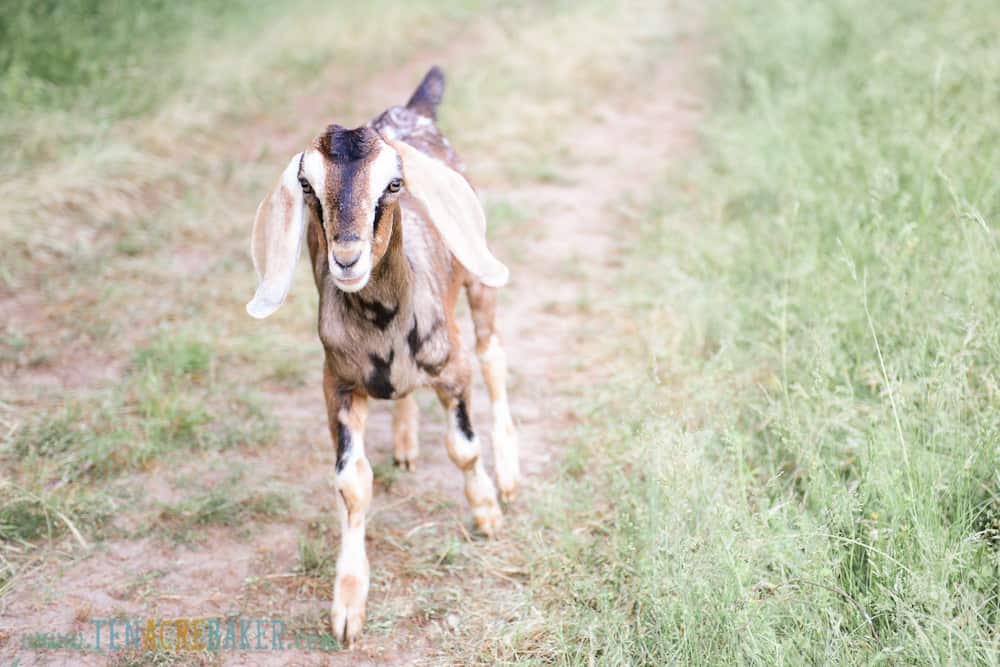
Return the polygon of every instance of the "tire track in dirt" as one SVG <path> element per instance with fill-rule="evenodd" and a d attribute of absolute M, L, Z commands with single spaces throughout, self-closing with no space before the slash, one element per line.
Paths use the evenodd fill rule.
<path fill-rule="evenodd" d="M 501 294 L 498 318 L 509 361 L 512 411 L 520 433 L 524 491 L 506 513 L 507 523 L 529 521 L 532 502 L 544 495 L 573 419 L 573 398 L 582 382 L 600 382 L 600 364 L 580 369 L 593 335 L 600 336 L 600 306 L 584 306 L 581 301 L 600 299 L 613 290 L 624 230 L 617 208 L 630 197 L 643 200 L 642 191 L 694 145 L 699 106 L 688 64 L 691 47 L 680 45 L 677 56 L 649 71 L 641 90 L 625 89 L 608 94 L 569 127 L 559 127 L 560 138 L 572 137 L 570 155 L 561 166 L 559 184 L 498 185 L 483 195 L 504 197 L 526 211 L 546 211 L 544 218 L 530 221 L 530 241 L 519 244 L 518 262 L 509 261 L 513 281 Z M 0 614 L 0 624 L 14 636 L 34 628 L 76 628 L 81 607 L 95 619 L 119 614 L 165 618 L 241 615 L 327 620 L 331 585 L 295 578 L 298 533 L 313 523 L 326 526 L 319 534 L 330 557 L 336 554 L 336 514 L 330 476 L 334 465 L 319 381 L 321 353 L 312 322 L 302 324 L 302 342 L 315 348 L 317 362 L 300 390 L 264 389 L 283 428 L 278 445 L 261 451 L 225 453 L 254 471 L 255 481 L 275 480 L 297 489 L 307 507 L 294 522 L 257 525 L 251 537 L 242 537 L 227 529 L 208 529 L 205 546 L 197 550 L 161 544 L 153 538 L 108 541 L 101 553 L 70 563 L 60 574 L 44 573 L 59 586 L 61 601 L 54 605 L 33 596 L 11 600 Z M 470 518 L 462 492 L 461 475 L 446 457 L 441 410 L 427 391 L 422 396 L 421 454 L 416 472 L 393 475 L 384 464 L 392 457 L 389 404 L 375 405 L 369 423 L 367 455 L 380 469 L 367 532 L 373 579 L 367 632 L 355 652 L 324 655 L 308 652 L 221 654 L 220 664 L 406 664 L 455 660 L 466 652 L 448 646 L 497 634 L 505 621 L 493 601 L 517 597 L 524 584 L 516 572 L 503 569 L 518 560 L 518 547 L 503 537 L 492 543 L 469 537 Z M 354 91 L 353 107 L 370 116 L 404 99 L 431 63 L 448 64 L 476 47 L 474 35 L 445 49 L 420 55 Z M 333 118 L 328 109 L 338 107 L 338 88 L 330 85 L 328 97 L 303 99 L 295 105 L 295 128 L 268 118 L 249 130 L 272 156 L 290 153 Z M 472 414 L 491 465 L 488 403 L 480 378 L 476 378 Z M 149 597 L 137 596 L 118 579 L 121 572 L 159 572 Z M 151 499 L 165 502 L 175 493 L 166 481 L 152 473 L 146 481 Z M 490 160 L 489 154 L 464 151 L 458 147 L 474 178 L 476 164 Z M 65 664 L 103 664 L 103 657 L 72 655 Z M 472 338 L 468 317 L 461 315 L 467 348 Z M 502 239 L 494 246 L 501 259 L 510 257 Z"/>

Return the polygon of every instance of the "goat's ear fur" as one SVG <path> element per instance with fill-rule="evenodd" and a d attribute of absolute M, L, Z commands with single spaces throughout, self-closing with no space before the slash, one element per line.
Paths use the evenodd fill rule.
<path fill-rule="evenodd" d="M 247 304 L 246 309 L 251 316 L 261 319 L 270 316 L 282 305 L 288 293 L 301 248 L 305 220 L 304 211 L 303 192 L 298 179 L 298 171 L 302 155 L 301 152 L 292 158 L 274 189 L 267 195 L 258 207 L 254 221 L 251 239 L 251 253 L 254 266 L 260 282 L 253 299 Z"/>
<path fill-rule="evenodd" d="M 407 190 L 423 205 L 432 223 L 449 249 L 463 266 L 486 286 L 499 287 L 507 283 L 509 273 L 507 267 L 492 255 L 486 244 L 486 221 L 484 212 L 477 196 L 464 177 L 440 161 L 401 141 L 392 141 L 391 144 L 400 156 Z"/>

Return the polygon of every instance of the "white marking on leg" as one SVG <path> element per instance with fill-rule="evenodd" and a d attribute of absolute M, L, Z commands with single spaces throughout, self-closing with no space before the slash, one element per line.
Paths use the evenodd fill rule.
<path fill-rule="evenodd" d="M 453 463 L 461 469 L 465 477 L 465 495 L 471 507 L 477 528 L 486 535 L 492 537 L 499 529 L 502 522 L 502 516 L 496 494 L 496 490 L 483 465 L 480 443 L 474 434 L 471 439 L 467 437 L 460 425 L 457 410 L 453 408 L 449 410 L 449 426 L 446 443 L 449 456 Z"/>
<path fill-rule="evenodd" d="M 372 470 L 365 456 L 363 433 L 349 429 L 351 442 L 343 464 L 336 475 L 335 485 L 338 495 L 337 502 L 341 528 L 340 550 L 337 561 L 333 603 L 331 611 L 332 624 L 335 635 L 349 645 L 360 635 L 365 616 L 365 608 L 369 587 L 369 565 L 365 550 L 366 513 L 370 505 L 373 479 Z"/>
<path fill-rule="evenodd" d="M 490 397 L 493 416 L 493 439 L 494 459 L 497 481 L 502 499 L 506 502 L 512 502 L 518 493 L 520 478 L 519 451 L 519 442 L 509 409 L 506 386 L 506 355 L 495 334 L 490 337 L 488 346 L 479 358 Z"/>

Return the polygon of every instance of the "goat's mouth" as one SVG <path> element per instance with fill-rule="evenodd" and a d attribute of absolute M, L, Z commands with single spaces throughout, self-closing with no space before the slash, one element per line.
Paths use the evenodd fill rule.
<path fill-rule="evenodd" d="M 369 248 L 364 248 L 353 261 L 346 265 L 337 261 L 336 256 L 331 253 L 329 260 L 330 274 L 337 288 L 346 292 L 356 292 L 364 288 L 369 281 L 372 267 L 370 252 Z"/>
<path fill-rule="evenodd" d="M 365 287 L 369 281 L 371 273 L 370 267 L 361 267 L 360 271 L 356 270 L 343 272 L 332 271 L 333 280 L 337 288 L 345 292 L 355 292 L 359 291 Z"/>
<path fill-rule="evenodd" d="M 360 290 L 367 284 L 370 273 L 366 273 L 362 275 L 354 278 L 334 278 L 334 281 L 338 288 L 347 292 L 355 292 Z"/>

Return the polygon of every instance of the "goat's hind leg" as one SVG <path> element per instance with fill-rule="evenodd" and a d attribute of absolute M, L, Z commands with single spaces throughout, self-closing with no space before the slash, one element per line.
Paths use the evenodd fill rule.
<path fill-rule="evenodd" d="M 393 434 L 393 456 L 395 465 L 405 470 L 415 470 L 415 464 L 419 450 L 418 431 L 419 427 L 419 412 L 417 403 L 412 393 L 396 401 L 393 414 L 392 426 Z"/>
<path fill-rule="evenodd" d="M 477 280 L 467 284 L 467 296 L 474 324 L 477 355 L 491 402 L 493 419 L 492 438 L 496 476 L 501 498 L 506 503 L 514 500 L 519 490 L 520 479 L 519 448 L 518 438 L 509 409 L 506 382 L 507 369 L 506 356 L 496 332 L 495 319 L 496 289 L 482 285 Z"/>
<path fill-rule="evenodd" d="M 331 619 L 333 635 L 350 647 L 361 633 L 365 617 L 365 608 L 369 587 L 369 565 L 365 549 L 366 514 L 370 506 L 372 495 L 373 473 L 364 451 L 364 433 L 367 414 L 367 395 L 339 388 L 329 369 L 325 367 L 323 384 L 331 434 L 337 449 L 335 486 L 341 528 L 340 549 L 337 561 Z"/>

